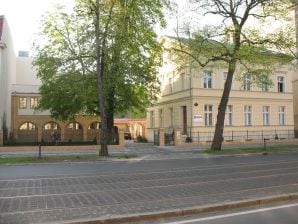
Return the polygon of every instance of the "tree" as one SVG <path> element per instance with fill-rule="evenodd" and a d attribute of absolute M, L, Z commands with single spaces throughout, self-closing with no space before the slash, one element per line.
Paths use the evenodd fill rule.
<path fill-rule="evenodd" d="M 45 16 L 42 22 L 42 40 L 35 45 L 36 54 L 34 58 L 34 64 L 37 68 L 38 74 L 42 81 L 40 92 L 42 97 L 38 109 L 48 109 L 55 118 L 64 120 L 71 119 L 77 114 L 100 115 L 101 121 L 101 155 L 108 156 L 107 144 L 113 127 L 113 117 L 115 113 L 119 113 L 134 108 L 143 109 L 153 100 L 158 92 L 158 84 L 156 75 L 161 56 L 161 48 L 157 42 L 154 27 L 156 23 L 165 24 L 162 11 L 166 4 L 163 0 L 144 1 L 140 0 L 108 0 L 104 1 L 96 0 L 77 0 L 73 11 L 69 12 L 62 6 L 58 6 L 56 11 Z"/>
<path fill-rule="evenodd" d="M 258 85 L 266 84 L 271 85 L 270 75 L 272 72 L 276 63 L 289 63 L 293 58 L 287 55 L 294 52 L 295 42 L 293 36 L 293 27 L 286 27 L 265 32 L 264 26 L 277 19 L 285 21 L 289 24 L 289 11 L 290 1 L 282 0 L 192 0 L 192 3 L 196 5 L 196 9 L 203 10 L 204 15 L 212 14 L 217 18 L 221 18 L 221 24 L 217 26 L 205 26 L 204 28 L 193 31 L 190 27 L 184 27 L 184 35 L 188 38 L 180 38 L 178 34 L 178 43 L 175 49 L 179 56 L 185 57 L 187 54 L 188 66 L 194 66 L 206 67 L 218 64 L 227 68 L 227 77 L 218 109 L 217 119 L 214 136 L 211 149 L 216 150 L 221 150 L 223 139 L 223 134 L 226 108 L 228 103 L 231 87 L 236 68 L 241 68 L 243 74 L 249 74 L 253 81 Z M 260 24 L 259 28 L 254 24 Z"/>

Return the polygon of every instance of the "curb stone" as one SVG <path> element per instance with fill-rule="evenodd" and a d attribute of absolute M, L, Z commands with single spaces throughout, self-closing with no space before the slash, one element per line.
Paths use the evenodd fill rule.
<path fill-rule="evenodd" d="M 179 217 L 202 214 L 204 213 L 215 212 L 226 211 L 234 209 L 245 208 L 256 206 L 260 207 L 261 206 L 284 202 L 288 202 L 298 200 L 298 193 L 294 194 L 286 195 L 284 194 L 280 195 L 255 199 L 238 201 L 221 204 L 217 204 L 209 205 L 202 207 L 192 207 L 180 209 L 168 210 L 159 212 L 147 213 L 143 213 L 127 216 L 118 216 L 106 218 L 74 220 L 64 221 L 63 224 L 112 224 L 150 221 L 161 219 Z"/>

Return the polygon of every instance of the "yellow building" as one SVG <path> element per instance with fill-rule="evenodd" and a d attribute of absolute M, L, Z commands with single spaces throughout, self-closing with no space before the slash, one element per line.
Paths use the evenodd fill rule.
<path fill-rule="evenodd" d="M 293 80 L 293 84 L 294 100 L 294 114 L 295 132 L 295 137 L 298 138 L 298 75 L 297 73 Z M 298 4 L 296 4 L 295 7 L 295 15 L 296 33 L 296 53 L 298 57 Z M 298 58 L 297 60 L 297 65 L 298 63 Z"/>
<path fill-rule="evenodd" d="M 165 132 L 172 133 L 174 129 L 180 130 L 182 134 L 182 140 L 195 141 L 211 141 L 213 138 L 214 128 L 216 123 L 217 109 L 221 98 L 226 77 L 227 77 L 227 69 L 217 66 L 202 69 L 186 68 L 177 71 L 175 64 L 172 59 L 171 51 L 165 51 L 163 59 L 163 65 L 160 70 L 159 77 L 161 84 L 161 93 L 157 102 L 147 110 L 147 137 L 149 141 L 153 141 L 155 129 L 164 128 Z M 286 66 L 276 65 L 276 68 L 271 78 L 273 82 L 273 87 L 263 86 L 261 89 L 253 84 L 250 76 L 247 74 L 243 81 L 234 80 L 227 108 L 224 135 L 224 140 L 250 140 L 268 138 L 290 138 L 294 137 L 293 93 L 292 82 L 295 75 L 294 69 L 290 66 Z M 166 49 L 170 49 L 173 39 L 165 36 L 161 41 Z M 242 76 L 241 71 L 238 67 L 235 76 Z"/>

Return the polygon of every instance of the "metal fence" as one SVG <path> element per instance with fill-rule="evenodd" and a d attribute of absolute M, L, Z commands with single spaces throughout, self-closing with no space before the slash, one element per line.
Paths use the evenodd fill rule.
<path fill-rule="evenodd" d="M 295 133 L 294 130 L 286 130 L 260 131 L 254 131 L 249 130 L 245 131 L 225 131 L 223 135 L 224 141 L 250 141 L 255 140 L 274 139 L 290 139 L 295 137 Z M 182 136 L 182 141 L 185 142 L 205 142 L 212 141 L 214 136 L 214 132 L 204 132 L 198 131 L 196 132 L 191 132 L 186 135 Z"/>
<path fill-rule="evenodd" d="M 54 142 L 54 140 L 52 137 L 53 130 L 41 130 L 41 136 L 39 136 L 38 130 L 18 130 L 16 128 L 10 138 L 4 139 L 4 145 L 20 145 L 36 144 L 40 143 L 45 144 L 50 144 Z M 74 130 L 70 129 L 65 131 L 64 137 L 62 135 L 61 130 L 54 130 L 54 131 L 58 133 L 58 144 L 65 144 L 65 145 L 69 144 L 71 145 L 76 143 L 80 144 L 99 143 L 100 135 L 100 130 L 88 130 L 86 136 L 84 136 L 83 130 Z M 119 144 L 119 132 L 114 132 L 109 140 L 109 144 Z"/>

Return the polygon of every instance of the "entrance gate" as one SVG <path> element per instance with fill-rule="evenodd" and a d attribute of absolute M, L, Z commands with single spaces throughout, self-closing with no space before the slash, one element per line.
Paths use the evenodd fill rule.
<path fill-rule="evenodd" d="M 160 144 L 160 137 L 159 130 L 154 130 L 154 145 L 155 145 L 159 146 Z"/>
<path fill-rule="evenodd" d="M 173 146 L 174 144 L 174 130 L 170 130 L 166 132 L 165 133 L 164 139 L 165 141 L 165 146 Z"/>

